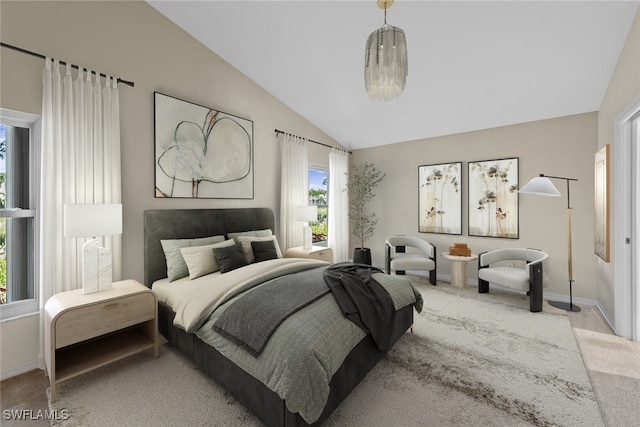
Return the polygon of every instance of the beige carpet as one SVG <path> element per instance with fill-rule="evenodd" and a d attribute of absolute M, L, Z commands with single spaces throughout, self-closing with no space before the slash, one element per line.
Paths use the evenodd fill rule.
<path fill-rule="evenodd" d="M 592 331 L 576 328 L 574 331 L 583 350 L 583 356 L 585 368 L 605 373 L 624 376 L 631 378 L 640 379 L 640 343 L 631 341 L 614 335 L 604 334 Z"/>
<path fill-rule="evenodd" d="M 640 425 L 640 343 L 611 334 L 574 327 L 574 332 L 583 357 L 584 363 L 593 386 L 596 392 L 596 396 L 606 425 L 613 427 L 636 427 Z"/>
<path fill-rule="evenodd" d="M 325 425 L 338 426 L 602 426 L 603 422 L 566 314 L 545 304 L 543 313 L 529 313 L 527 298 L 511 293 L 478 294 L 476 289 L 456 290 L 445 283 L 433 288 L 420 279 L 417 284 L 425 300 L 425 310 L 415 318 L 415 334 L 407 333 L 333 414 Z M 256 426 L 260 423 L 240 405 L 169 346 L 163 346 L 156 361 L 148 354 L 141 354 L 61 384 L 58 389 L 58 400 L 50 409 L 68 409 L 70 417 L 53 425 L 66 426 Z"/>

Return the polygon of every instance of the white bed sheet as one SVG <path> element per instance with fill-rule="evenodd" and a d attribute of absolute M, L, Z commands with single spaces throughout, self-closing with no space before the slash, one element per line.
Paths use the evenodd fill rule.
<path fill-rule="evenodd" d="M 189 332 L 194 332 L 204 323 L 215 308 L 243 290 L 247 289 L 257 282 L 287 274 L 327 264 L 326 262 L 312 259 L 294 258 L 279 258 L 248 265 L 226 273 L 215 272 L 192 280 L 184 278 L 170 282 L 166 279 L 162 279 L 153 283 L 152 288 L 156 293 L 159 300 L 171 307 L 176 314 L 173 324 Z"/>

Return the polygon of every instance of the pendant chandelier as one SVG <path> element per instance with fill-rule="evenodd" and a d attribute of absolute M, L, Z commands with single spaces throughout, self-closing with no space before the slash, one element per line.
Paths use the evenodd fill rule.
<path fill-rule="evenodd" d="M 365 88 L 370 99 L 387 101 L 396 97 L 404 91 L 408 69 L 407 45 L 404 31 L 400 28 L 389 25 L 386 20 L 387 9 L 393 4 L 393 0 L 377 0 L 378 7 L 384 9 L 384 25 L 369 35 L 366 46 L 365 59 Z"/>

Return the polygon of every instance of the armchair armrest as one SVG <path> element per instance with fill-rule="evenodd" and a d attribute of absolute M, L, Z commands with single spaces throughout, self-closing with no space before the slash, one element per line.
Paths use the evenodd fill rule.
<path fill-rule="evenodd" d="M 484 268 L 488 267 L 489 264 L 483 264 L 483 255 L 487 253 L 489 251 L 485 251 L 478 254 L 478 268 Z"/>
<path fill-rule="evenodd" d="M 532 273 L 533 269 L 534 268 L 536 264 L 540 264 L 541 272 L 543 268 L 543 259 L 533 261 L 529 262 L 526 263 L 525 268 L 527 272 L 527 276 L 530 280 L 534 277 Z"/>

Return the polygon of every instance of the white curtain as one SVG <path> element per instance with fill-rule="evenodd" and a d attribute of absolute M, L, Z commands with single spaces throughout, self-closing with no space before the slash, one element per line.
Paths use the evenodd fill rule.
<path fill-rule="evenodd" d="M 346 262 L 349 258 L 349 233 L 348 210 L 348 194 L 345 190 L 347 184 L 349 164 L 348 152 L 335 148 L 330 151 L 329 174 L 329 201 L 328 224 L 328 246 L 333 249 L 333 262 Z"/>
<path fill-rule="evenodd" d="M 43 75 L 41 184 L 39 221 L 40 255 L 39 260 L 40 300 L 42 308 L 48 298 L 59 292 L 81 287 L 81 251 L 84 240 L 63 237 L 63 205 L 67 203 L 121 203 L 119 99 L 116 79 L 107 77 L 103 88 L 100 78 L 92 75 L 90 70 L 79 70 L 77 77 L 73 80 L 70 66 L 66 66 L 64 77 L 60 72 L 60 63 L 47 57 Z M 108 236 L 100 243 L 110 249 L 113 257 L 113 281 L 120 280 L 122 273 L 121 236 Z"/>
<path fill-rule="evenodd" d="M 308 190 L 308 143 L 306 139 L 285 133 L 281 143 L 281 193 L 280 216 L 280 234 L 279 241 L 287 248 L 301 246 L 303 242 L 302 222 L 297 221 L 296 206 L 305 206 L 309 204 Z"/>

